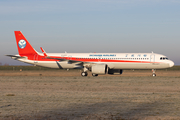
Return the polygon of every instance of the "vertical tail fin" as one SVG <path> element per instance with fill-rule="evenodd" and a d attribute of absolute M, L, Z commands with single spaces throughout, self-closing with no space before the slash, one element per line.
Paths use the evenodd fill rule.
<path fill-rule="evenodd" d="M 18 51 L 20 56 L 26 56 L 31 55 L 38 54 L 30 44 L 21 32 L 22 31 L 14 31 L 17 45 Z"/>

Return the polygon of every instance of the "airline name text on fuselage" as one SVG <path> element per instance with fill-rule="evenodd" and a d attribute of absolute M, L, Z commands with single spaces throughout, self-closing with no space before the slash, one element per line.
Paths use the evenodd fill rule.
<path fill-rule="evenodd" d="M 116 54 L 91 54 L 88 56 L 93 57 L 116 57 Z M 147 57 L 147 55 L 146 54 L 142 55 L 140 54 L 136 55 L 132 54 L 125 54 L 125 57 Z"/>
<path fill-rule="evenodd" d="M 117 55 L 115 54 L 91 54 L 88 56 L 93 57 L 93 56 L 98 57 L 103 57 L 101 56 L 108 57 L 115 57 Z"/>

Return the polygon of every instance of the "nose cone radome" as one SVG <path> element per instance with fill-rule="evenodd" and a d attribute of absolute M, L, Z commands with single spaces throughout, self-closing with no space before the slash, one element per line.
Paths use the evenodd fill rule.
<path fill-rule="evenodd" d="M 169 64 L 170 67 L 173 67 L 174 66 L 174 62 L 172 61 L 170 61 Z"/>

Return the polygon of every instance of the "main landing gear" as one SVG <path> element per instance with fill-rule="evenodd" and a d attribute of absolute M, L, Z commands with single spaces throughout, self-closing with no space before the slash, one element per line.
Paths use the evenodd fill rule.
<path fill-rule="evenodd" d="M 87 71 L 89 70 L 85 67 L 83 69 L 83 73 L 82 71 L 81 76 L 86 77 L 88 75 Z M 97 77 L 98 75 L 99 74 L 92 73 L 93 78 L 94 77 Z"/>
<path fill-rule="evenodd" d="M 86 72 L 82 72 L 81 75 L 82 76 L 84 77 L 88 75 L 88 73 Z"/>
<path fill-rule="evenodd" d="M 152 69 L 153 74 L 152 75 L 154 78 L 156 76 L 155 71 L 157 70 Z"/>
<path fill-rule="evenodd" d="M 81 75 L 82 76 L 84 77 L 88 75 L 88 73 L 86 72 L 82 72 Z M 99 74 L 94 74 L 93 72 L 92 76 L 95 77 L 99 76 L 97 75 Z"/>
<path fill-rule="evenodd" d="M 93 78 L 94 77 L 97 77 L 99 75 L 97 74 L 92 73 Z"/>
<path fill-rule="evenodd" d="M 81 76 L 85 77 L 86 76 L 88 75 L 87 71 L 89 70 L 85 67 L 83 69 L 83 73 L 82 71 Z"/>

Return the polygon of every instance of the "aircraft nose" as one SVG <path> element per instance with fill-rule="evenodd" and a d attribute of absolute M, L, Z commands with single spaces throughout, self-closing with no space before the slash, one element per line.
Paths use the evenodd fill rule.
<path fill-rule="evenodd" d="M 169 64 L 170 67 L 173 67 L 174 66 L 174 62 L 172 61 L 170 61 Z"/>

